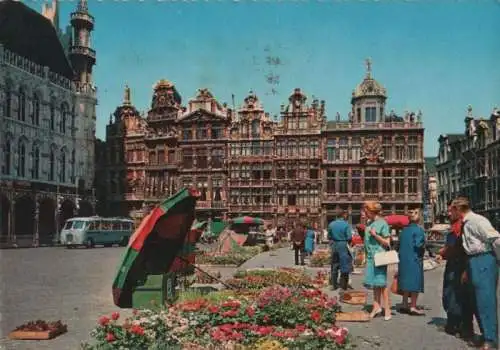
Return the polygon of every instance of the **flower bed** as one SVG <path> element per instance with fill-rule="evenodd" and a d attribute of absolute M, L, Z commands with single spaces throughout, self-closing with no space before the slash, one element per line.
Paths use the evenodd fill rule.
<path fill-rule="evenodd" d="M 258 246 L 254 246 L 250 247 L 242 247 L 237 251 L 222 254 L 209 252 L 199 252 L 196 257 L 197 264 L 216 265 L 236 265 L 238 266 L 242 264 L 253 257 L 262 252 L 262 247 Z"/>
<path fill-rule="evenodd" d="M 98 326 L 92 331 L 93 345 L 85 345 L 86 349 L 161 349 L 165 348 L 182 349 L 281 349 L 285 348 L 316 349 L 348 349 L 350 345 L 347 329 L 335 326 L 335 314 L 341 310 L 335 298 L 330 298 L 319 290 L 299 288 L 291 289 L 280 286 L 272 286 L 261 291 L 252 298 L 224 299 L 197 298 L 183 301 L 166 310 L 156 312 L 145 310 L 134 312 L 133 316 L 123 322 L 119 322 L 120 317 L 116 312 L 109 317 L 100 317 Z"/>
<path fill-rule="evenodd" d="M 323 250 L 315 250 L 310 260 L 310 266 L 315 267 L 321 267 L 326 266 L 331 264 L 331 255 L 330 250 L 326 249 L 321 249 Z"/>
<path fill-rule="evenodd" d="M 302 287 L 306 288 L 317 287 L 322 287 L 328 279 L 328 277 L 324 272 L 320 271 L 317 273 L 315 278 L 308 275 L 304 270 L 289 268 L 282 268 L 278 269 L 255 269 L 235 272 L 234 278 L 225 281 L 234 288 L 241 289 L 254 290 L 276 285 L 292 287 Z"/>

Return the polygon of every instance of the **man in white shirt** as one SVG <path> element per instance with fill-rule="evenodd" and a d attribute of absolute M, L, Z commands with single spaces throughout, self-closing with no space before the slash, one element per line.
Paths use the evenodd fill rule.
<path fill-rule="evenodd" d="M 495 255 L 493 250 L 493 246 L 500 238 L 500 234 L 494 229 L 489 220 L 482 216 L 471 211 L 468 199 L 463 197 L 459 197 L 452 202 L 450 209 L 451 213 L 463 219 L 463 232 L 462 237 L 464 250 L 468 257 L 468 263 L 467 274 L 474 289 L 476 302 L 477 314 L 479 318 L 478 322 L 485 342 L 481 350 L 493 349 L 497 349 L 498 343 L 497 297 L 496 296 L 498 277 L 498 269 Z"/>

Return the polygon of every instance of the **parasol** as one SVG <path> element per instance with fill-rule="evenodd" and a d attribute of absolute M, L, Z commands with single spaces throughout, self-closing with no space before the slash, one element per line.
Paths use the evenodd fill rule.
<path fill-rule="evenodd" d="M 245 216 L 241 216 L 243 217 L 238 217 L 230 221 L 234 224 L 251 224 L 260 225 L 264 224 L 264 222 L 261 218 L 255 217 Z"/>
<path fill-rule="evenodd" d="M 188 233 L 191 229 L 195 214 L 196 200 L 199 196 L 199 192 L 193 188 L 184 188 L 154 208 L 143 220 L 130 239 L 113 284 L 113 298 L 116 305 L 123 308 L 132 307 L 132 293 L 135 287 L 139 285 L 151 274 L 163 274 L 168 272 L 177 256 L 188 254 L 194 249 L 187 238 Z"/>
<path fill-rule="evenodd" d="M 409 217 L 406 215 L 397 215 L 393 214 L 395 215 L 389 215 L 384 217 L 385 220 L 390 227 L 394 229 L 400 229 L 405 227 L 409 225 L 410 223 Z"/>

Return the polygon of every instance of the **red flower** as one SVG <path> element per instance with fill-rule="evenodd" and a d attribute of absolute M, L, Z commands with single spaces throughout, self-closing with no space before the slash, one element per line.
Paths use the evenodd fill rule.
<path fill-rule="evenodd" d="M 255 309 L 254 309 L 251 307 L 247 307 L 245 311 L 246 311 L 246 313 L 249 317 L 253 317 L 255 314 Z"/>
<path fill-rule="evenodd" d="M 144 330 L 141 326 L 137 325 L 133 325 L 130 329 L 130 332 L 137 335 L 144 335 Z"/>
<path fill-rule="evenodd" d="M 116 340 L 116 339 L 113 333 L 107 333 L 106 337 L 106 341 L 108 342 L 112 342 Z"/>
<path fill-rule="evenodd" d="M 208 306 L 208 311 L 211 313 L 217 313 L 219 311 L 219 307 L 213 305 L 209 307 Z"/>
<path fill-rule="evenodd" d="M 335 340 L 337 344 L 342 345 L 345 343 L 346 339 L 346 335 L 342 333 L 342 334 L 335 337 Z"/>
<path fill-rule="evenodd" d="M 222 313 L 223 318 L 224 317 L 235 317 L 238 313 L 238 311 L 236 310 L 229 310 Z"/>
<path fill-rule="evenodd" d="M 120 316 L 119 312 L 113 312 L 111 316 L 111 319 L 116 321 L 117 320 L 118 320 Z"/>
<path fill-rule="evenodd" d="M 105 316 L 101 316 L 98 320 L 99 325 L 104 326 L 106 326 L 110 321 L 109 317 Z"/>
<path fill-rule="evenodd" d="M 298 324 L 297 326 L 296 324 L 296 330 L 300 332 L 304 332 L 307 328 L 306 326 L 302 324 Z"/>
<path fill-rule="evenodd" d="M 270 319 L 268 315 L 265 315 L 263 319 L 264 322 L 266 323 L 270 322 Z"/>
<path fill-rule="evenodd" d="M 319 322 L 321 319 L 321 313 L 318 311 L 313 311 L 310 315 L 310 317 L 314 322 L 319 323 Z"/>
<path fill-rule="evenodd" d="M 260 335 L 265 336 L 270 334 L 274 329 L 274 327 L 270 326 L 261 326 L 255 331 Z"/>
<path fill-rule="evenodd" d="M 317 332 L 317 336 L 320 338 L 325 338 L 327 335 L 325 331 L 321 329 L 318 329 Z"/>

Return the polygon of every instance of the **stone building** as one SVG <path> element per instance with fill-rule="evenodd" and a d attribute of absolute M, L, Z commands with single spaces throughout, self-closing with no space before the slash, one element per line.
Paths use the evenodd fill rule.
<path fill-rule="evenodd" d="M 444 221 L 446 214 L 446 202 L 460 195 L 467 196 L 471 202 L 473 210 L 488 217 L 496 226 L 500 226 L 500 112 L 495 107 L 489 118 L 474 117 L 470 105 L 464 120 L 465 124 L 464 134 L 444 135 L 439 136 L 439 151 L 436 169 L 438 178 L 438 212 Z"/>
<path fill-rule="evenodd" d="M 80 0 L 75 11 L 70 14 L 72 36 L 67 56 L 58 34 L 58 1 L 54 1 L 50 11 L 44 11 L 48 19 L 21 2 L 8 0 L 0 2 L 0 101 L 1 176 L 0 181 L 1 242 L 13 244 L 31 242 L 35 245 L 52 241 L 56 232 L 66 219 L 75 215 L 93 215 L 95 200 L 92 190 L 94 179 L 94 155 L 96 90 L 92 81 L 92 68 L 95 63 L 95 52 L 90 46 L 90 34 L 94 25 L 94 18 L 89 14 L 86 1 Z"/>
<path fill-rule="evenodd" d="M 126 88 L 125 101 L 117 109 L 107 128 L 108 182 L 110 193 L 109 213 L 113 215 L 130 215 L 141 217 L 149 206 L 168 196 L 183 186 L 194 184 L 201 190 L 202 197 L 198 203 L 197 214 L 200 219 L 246 215 L 258 216 L 280 226 L 299 221 L 323 228 L 332 219 L 334 209 L 339 206 L 347 210 L 351 221 L 357 224 L 361 219 L 361 206 L 365 199 L 376 199 L 381 201 L 386 212 L 403 213 L 411 203 L 422 203 L 423 175 L 423 129 L 420 114 L 407 113 L 402 117 L 386 113 L 386 91 L 371 75 L 371 65 L 368 61 L 366 76 L 352 94 L 352 111 L 345 121 L 338 114 L 335 120 L 327 121 L 324 101 L 313 100 L 308 104 L 306 94 L 297 88 L 290 94 L 287 105 L 282 105 L 279 120 L 273 121 L 265 111 L 257 96 L 252 92 L 245 98 L 241 107 L 232 109 L 220 104 L 208 90 L 202 89 L 184 108 L 179 94 L 172 83 L 163 80 L 154 86 L 152 106 L 147 115 L 141 116 L 130 100 L 130 90 Z"/>

